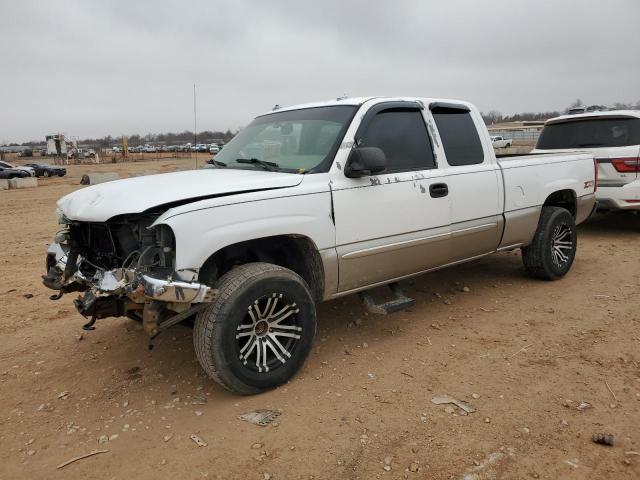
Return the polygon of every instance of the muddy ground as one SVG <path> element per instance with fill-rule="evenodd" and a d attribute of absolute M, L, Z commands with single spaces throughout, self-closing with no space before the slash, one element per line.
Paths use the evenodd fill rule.
<path fill-rule="evenodd" d="M 159 337 L 152 352 L 139 325 L 127 319 L 99 320 L 96 331 L 82 332 L 83 319 L 74 311 L 71 294 L 54 303 L 40 282 L 46 248 L 56 230 L 55 199 L 80 187 L 77 180 L 87 171 L 117 170 L 124 176 L 134 171 L 190 168 L 188 159 L 99 166 L 71 166 L 68 178 L 41 180 L 37 189 L 0 192 L 0 446 L 0 478 L 68 478 L 107 479 L 151 478 L 330 479 L 341 478 L 498 479 L 638 479 L 640 474 L 640 218 L 630 215 L 601 216 L 580 228 L 579 249 L 573 269 L 565 279 L 552 283 L 530 280 L 524 274 L 519 252 L 503 253 L 403 283 L 406 292 L 417 299 L 412 311 L 381 317 L 367 316 L 355 296 L 321 305 L 314 349 L 302 371 L 287 385 L 269 393 L 248 397 L 231 396 L 205 376 L 194 358 L 190 328 L 179 326 Z M 282 411 L 275 423 L 262 428 L 237 419 L 240 414 L 263 408 Z M 477 410 L 470 414 L 430 402 L 441 393 L 467 401 Z M 616 439 L 613 448 L 592 443 L 591 436 L 596 433 L 612 433 Z M 95 450 L 109 450 L 58 469 L 58 464 Z M 208 446 L 198 446 L 189 436 L 198 435 Z"/>

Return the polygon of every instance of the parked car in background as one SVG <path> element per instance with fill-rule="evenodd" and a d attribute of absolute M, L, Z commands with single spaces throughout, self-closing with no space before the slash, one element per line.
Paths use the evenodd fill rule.
<path fill-rule="evenodd" d="M 556 280 L 569 273 L 578 247 L 576 226 L 593 213 L 596 170 L 593 155 L 585 152 L 497 159 L 479 110 L 467 102 L 424 98 L 373 98 L 335 100 L 281 109 L 257 117 L 216 156 L 216 168 L 185 171 L 112 181 L 78 190 L 58 200 L 58 222 L 68 227 L 57 233 L 47 252 L 44 285 L 60 293 L 85 292 L 73 302 L 80 313 L 93 320 L 127 315 L 140 321 L 150 338 L 195 314 L 194 349 L 204 371 L 226 388 L 240 394 L 257 393 L 286 383 L 299 369 L 312 348 L 316 327 L 316 303 L 359 292 L 369 312 L 383 314 L 410 308 L 415 302 L 403 295 L 397 281 L 497 252 L 521 249 L 526 273 L 537 279 Z M 378 305 L 367 290 L 389 284 L 392 300 Z"/>
<path fill-rule="evenodd" d="M 0 161 L 0 167 L 7 169 L 11 169 L 22 170 L 28 173 L 29 176 L 35 176 L 35 171 L 33 168 L 26 166 L 16 166 L 4 161 Z"/>
<path fill-rule="evenodd" d="M 618 110 L 612 111 L 565 115 L 547 121 L 532 153 L 570 152 L 585 151 L 593 153 L 598 164 L 598 187 L 596 196 L 601 210 L 640 210 L 640 110 Z"/>
<path fill-rule="evenodd" d="M 19 157 L 33 157 L 33 150 L 29 149 L 25 149 L 27 150 L 22 150 L 16 155 Z"/>
<path fill-rule="evenodd" d="M 146 153 L 156 153 L 157 150 L 155 146 L 151 145 L 146 145 L 145 147 L 144 145 L 143 152 Z"/>
<path fill-rule="evenodd" d="M 209 146 L 209 152 L 213 154 L 219 153 L 220 149 L 218 145 L 214 143 Z"/>
<path fill-rule="evenodd" d="M 0 179 L 24 178 L 32 176 L 28 172 L 18 169 L 14 168 L 10 168 L 0 167 Z"/>
<path fill-rule="evenodd" d="M 491 136 L 491 138 L 492 144 L 494 148 L 509 148 L 512 146 L 513 140 L 511 139 L 506 139 L 502 136 Z"/>
<path fill-rule="evenodd" d="M 83 148 L 75 148 L 77 149 L 72 149 L 67 152 L 67 158 L 70 159 L 74 158 L 77 159 L 91 158 L 95 158 L 96 155 L 95 150 L 91 149 Z"/>
<path fill-rule="evenodd" d="M 66 175 L 66 170 L 64 167 L 54 166 L 48 164 L 40 163 L 34 163 L 26 165 L 33 168 L 37 177 L 46 177 L 57 176 L 61 177 Z"/>

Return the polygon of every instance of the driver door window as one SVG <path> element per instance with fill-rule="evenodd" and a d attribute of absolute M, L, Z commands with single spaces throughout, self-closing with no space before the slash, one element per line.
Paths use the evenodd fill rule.
<path fill-rule="evenodd" d="M 384 151 L 387 161 L 387 168 L 384 173 L 409 171 L 429 169 L 436 167 L 433 151 L 424 120 L 419 110 L 405 110 L 393 109 L 380 112 L 374 117 L 361 138 L 360 146 L 371 147 L 378 147 Z"/>

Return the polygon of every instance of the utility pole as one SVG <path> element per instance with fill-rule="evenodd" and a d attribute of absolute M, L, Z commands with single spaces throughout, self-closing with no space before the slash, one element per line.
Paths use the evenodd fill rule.
<path fill-rule="evenodd" d="M 195 167 L 197 170 L 197 154 L 198 154 L 196 146 L 197 146 L 197 126 L 196 105 L 196 85 L 194 82 L 193 89 L 193 97 L 194 119 L 194 138 L 195 158 Z"/>

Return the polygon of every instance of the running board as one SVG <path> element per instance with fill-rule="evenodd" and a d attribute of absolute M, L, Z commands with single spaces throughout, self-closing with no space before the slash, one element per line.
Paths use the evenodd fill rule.
<path fill-rule="evenodd" d="M 359 294 L 360 298 L 364 305 L 370 313 L 375 314 L 386 315 L 411 308 L 415 304 L 415 300 L 405 296 L 400 288 L 399 284 L 394 282 L 389 284 L 388 285 L 392 292 L 394 299 L 377 305 L 371 295 L 366 291 L 360 292 Z"/>

